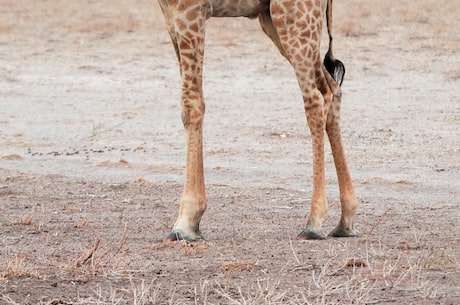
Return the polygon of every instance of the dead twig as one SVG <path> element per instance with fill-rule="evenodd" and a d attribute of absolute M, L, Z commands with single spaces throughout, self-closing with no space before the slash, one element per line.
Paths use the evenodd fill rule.
<path fill-rule="evenodd" d="M 129 233 L 127 228 L 127 224 L 125 224 L 121 238 L 117 248 L 107 250 L 101 257 L 101 261 L 105 256 L 104 264 L 105 264 L 110 261 L 117 255 L 121 252 L 121 250 L 126 243 Z M 110 255 L 108 254 L 111 252 L 112 252 Z"/>
<path fill-rule="evenodd" d="M 91 249 L 85 254 L 81 255 L 77 260 L 76 263 L 76 267 L 80 267 L 87 263 L 90 259 L 94 257 L 96 251 L 100 243 L 100 240 L 97 236 L 96 238 Z"/>
<path fill-rule="evenodd" d="M 369 232 L 365 241 L 367 242 L 369 238 L 372 234 L 374 230 L 383 220 L 385 216 L 389 211 L 393 209 L 392 207 L 391 207 L 386 210 L 385 210 L 383 214 L 379 216 L 377 221 L 371 228 Z"/>

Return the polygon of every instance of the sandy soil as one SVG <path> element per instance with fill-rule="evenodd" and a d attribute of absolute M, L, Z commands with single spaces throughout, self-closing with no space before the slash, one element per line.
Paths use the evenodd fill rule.
<path fill-rule="evenodd" d="M 292 69 L 262 33 L 256 20 L 238 19 L 210 19 L 205 62 L 205 96 L 207 104 L 205 127 L 205 166 L 209 208 L 201 224 L 207 242 L 163 244 L 162 240 L 175 220 L 183 178 L 184 142 L 179 103 L 179 71 L 156 1 L 141 0 L 62 1 L 0 0 L 0 271 L 0 304 L 457 304 L 460 297 L 459 228 L 460 208 L 460 25 L 458 1 L 335 1 L 336 56 L 346 63 L 347 73 L 343 88 L 342 126 L 349 164 L 361 204 L 357 219 L 362 238 L 299 242 L 294 238 L 305 224 L 311 185 L 310 143 L 301 100 Z M 328 149 L 327 184 L 331 208 L 324 229 L 330 231 L 339 218 L 337 182 Z"/>

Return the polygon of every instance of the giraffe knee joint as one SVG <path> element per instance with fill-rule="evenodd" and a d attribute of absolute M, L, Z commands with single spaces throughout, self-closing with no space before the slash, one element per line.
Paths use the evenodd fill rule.
<path fill-rule="evenodd" d="M 200 97 L 198 103 L 187 100 L 184 101 L 183 104 L 181 115 L 182 120 L 183 124 L 186 129 L 191 126 L 193 126 L 198 127 L 202 125 L 202 123 L 204 116 L 205 111 L 205 107 L 204 103 Z"/>

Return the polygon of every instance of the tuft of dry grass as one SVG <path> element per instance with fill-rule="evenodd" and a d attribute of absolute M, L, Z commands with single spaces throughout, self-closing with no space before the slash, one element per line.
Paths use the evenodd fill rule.
<path fill-rule="evenodd" d="M 202 253 L 211 246 L 213 245 L 212 243 L 203 241 L 198 243 L 186 241 L 181 241 L 179 244 L 181 250 L 181 254 L 184 256 L 196 255 L 197 254 Z"/>
<path fill-rule="evenodd" d="M 226 304 L 233 304 L 237 305 L 250 304 L 302 304 L 306 303 L 294 302 L 287 297 L 288 291 L 280 289 L 278 280 L 260 279 L 253 285 L 249 285 L 244 287 L 237 285 L 235 287 L 227 286 L 216 283 L 215 287 L 212 287 L 211 292 L 215 292 L 224 299 Z"/>
<path fill-rule="evenodd" d="M 120 157 L 117 161 L 106 159 L 100 160 L 94 163 L 95 168 L 96 167 L 115 166 L 129 166 L 129 162 L 123 157 Z"/>
<path fill-rule="evenodd" d="M 29 270 L 25 263 L 25 258 L 17 255 L 11 257 L 7 257 L 6 265 L 4 270 L 0 272 L 0 281 L 5 281 L 11 278 L 23 278 L 25 277 L 40 278 L 40 273 L 36 270 Z"/>
<path fill-rule="evenodd" d="M 80 229 L 86 227 L 88 225 L 89 221 L 87 218 L 81 218 L 83 219 L 76 220 L 74 223 L 74 227 Z"/>
<path fill-rule="evenodd" d="M 345 266 L 346 267 L 367 267 L 368 265 L 366 261 L 366 260 L 359 258 L 349 258 L 346 263 Z"/>
<path fill-rule="evenodd" d="M 214 244 L 206 241 L 196 242 L 192 242 L 184 240 L 177 242 L 162 242 L 154 243 L 151 248 L 152 250 L 156 251 L 172 249 L 180 249 L 181 256 L 190 256 L 200 254 L 205 252 L 209 247 L 214 246 Z"/>
<path fill-rule="evenodd" d="M 396 180 L 395 183 L 399 184 L 403 184 L 410 185 L 415 184 L 415 182 L 405 179 L 398 179 L 400 180 Z"/>
<path fill-rule="evenodd" d="M 417 265 L 419 265 L 423 269 L 433 269 L 437 268 L 444 269 L 449 269 L 458 268 L 458 263 L 455 256 L 447 255 L 443 249 L 435 249 L 437 250 L 432 250 L 428 252 L 423 253 L 417 261 Z"/>
<path fill-rule="evenodd" d="M 35 214 L 25 214 L 20 217 L 21 218 L 10 220 L 10 224 L 13 225 L 31 225 L 33 221 L 36 216 Z"/>
<path fill-rule="evenodd" d="M 254 260 L 238 260 L 236 261 L 223 261 L 220 266 L 220 269 L 227 274 L 233 277 L 234 276 L 239 273 L 245 271 L 252 271 L 256 265 L 256 261 Z"/>
<path fill-rule="evenodd" d="M 7 160 L 20 160 L 24 159 L 18 154 L 8 154 L 10 155 L 6 155 L 0 156 L 0 159 Z M 1 33 L 1 29 L 0 27 L 0 31 Z"/>
<path fill-rule="evenodd" d="M 129 234 L 128 230 L 126 224 L 121 235 L 120 240 L 117 246 L 108 249 L 98 256 L 99 247 L 101 243 L 101 239 L 97 236 L 95 238 L 93 242 L 91 247 L 82 253 L 76 260 L 73 267 L 69 268 L 78 273 L 83 273 L 85 274 L 89 272 L 89 275 L 94 276 L 102 273 L 110 266 L 115 267 L 117 262 L 115 259 L 121 252 L 127 241 Z"/>
<path fill-rule="evenodd" d="M 8 258 L 4 271 L 0 273 L 0 279 L 15 278 L 19 278 L 24 276 L 28 274 L 26 273 L 25 268 L 24 259 L 17 256 L 16 256 L 12 258 Z"/>

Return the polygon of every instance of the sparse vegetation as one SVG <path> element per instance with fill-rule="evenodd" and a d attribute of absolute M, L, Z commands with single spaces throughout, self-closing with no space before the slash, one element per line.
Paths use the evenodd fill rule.
<path fill-rule="evenodd" d="M 14 219 L 10 221 L 11 225 L 31 225 L 33 220 L 36 216 L 35 214 L 24 214 L 18 219 Z"/>
<path fill-rule="evenodd" d="M 106 123 L 102 122 L 97 123 L 93 121 L 91 121 L 92 125 L 90 136 L 90 138 L 95 138 L 101 135 L 101 134 L 116 130 L 118 128 L 123 125 L 123 121 L 122 123 L 119 123 L 113 126 L 107 126 Z"/>
<path fill-rule="evenodd" d="M 27 278 L 29 277 L 39 279 L 40 275 L 38 270 L 32 270 L 26 265 L 25 258 L 18 255 L 11 256 L 10 255 L 6 257 L 5 267 L 0 265 L 0 282 L 4 282 L 10 279 L 21 278 Z"/>

